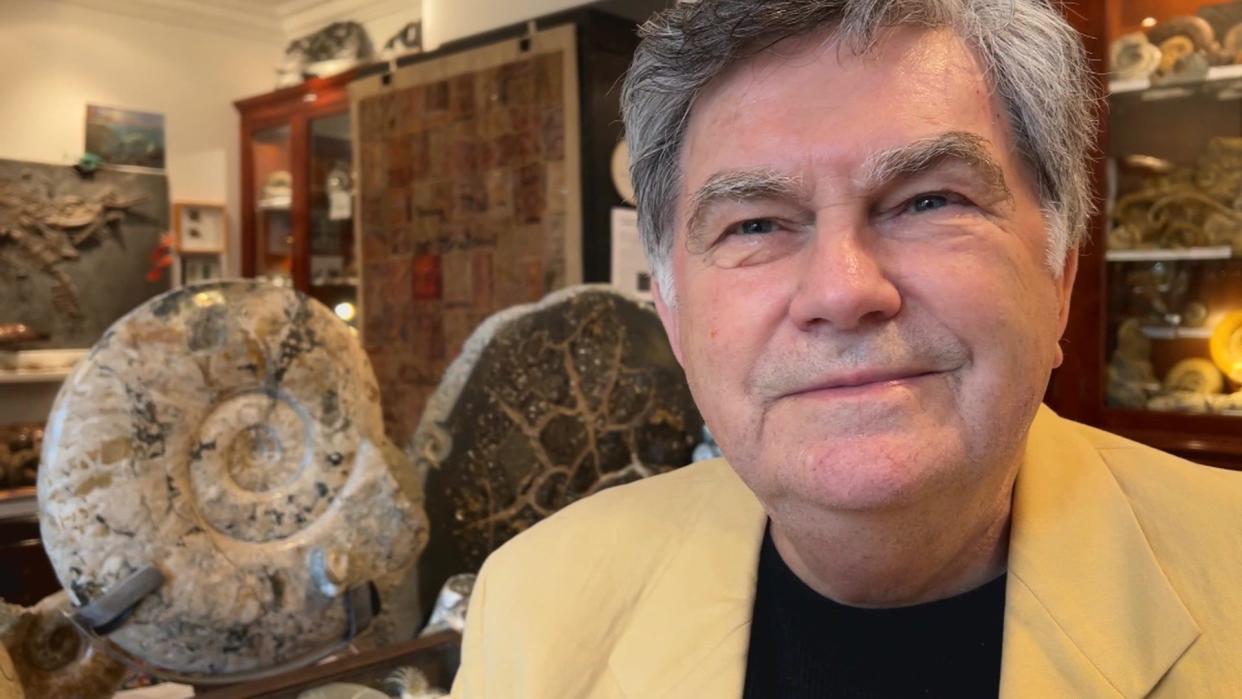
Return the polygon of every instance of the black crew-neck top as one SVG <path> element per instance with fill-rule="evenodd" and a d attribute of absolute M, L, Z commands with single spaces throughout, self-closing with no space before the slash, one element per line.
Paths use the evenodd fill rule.
<path fill-rule="evenodd" d="M 955 699 L 996 698 L 999 690 L 1006 575 L 963 594 L 934 602 L 899 608 L 873 609 L 850 607 L 820 595 L 799 579 L 780 557 L 769 532 L 762 543 L 746 673 L 744 699 L 947 697 Z"/>

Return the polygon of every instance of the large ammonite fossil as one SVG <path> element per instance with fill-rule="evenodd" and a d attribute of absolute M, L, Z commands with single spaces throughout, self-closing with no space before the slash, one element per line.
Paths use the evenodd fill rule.
<path fill-rule="evenodd" d="M 353 622 L 343 594 L 411 567 L 427 536 L 420 491 L 409 462 L 384 438 L 376 380 L 366 356 L 349 329 L 319 303 L 290 290 L 247 280 L 184 287 L 149 301 L 113 325 L 63 385 L 49 418 L 37 485 L 43 540 L 57 575 L 76 606 L 85 605 L 108 594 L 137 571 L 155 566 L 164 580 L 108 639 L 159 672 L 197 677 L 237 674 L 296 662 L 341 642 Z"/>

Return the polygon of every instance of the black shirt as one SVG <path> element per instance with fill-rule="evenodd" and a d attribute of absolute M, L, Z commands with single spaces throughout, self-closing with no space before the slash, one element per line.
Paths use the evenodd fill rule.
<path fill-rule="evenodd" d="M 867 609 L 847 606 L 823 597 L 802 582 L 782 560 L 769 534 L 765 534 L 760 556 L 744 694 L 745 699 L 937 697 L 967 698 L 997 697 L 999 688 L 1006 575 L 956 597 L 908 607 L 883 609 Z"/>

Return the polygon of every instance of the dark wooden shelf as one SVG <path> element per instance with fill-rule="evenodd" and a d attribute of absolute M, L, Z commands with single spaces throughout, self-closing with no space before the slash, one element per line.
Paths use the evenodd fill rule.
<path fill-rule="evenodd" d="M 1066 334 L 1062 344 L 1066 356 L 1063 366 L 1055 372 L 1045 400 L 1063 417 L 1077 420 L 1201 463 L 1242 470 L 1242 417 L 1114 409 L 1106 406 L 1105 390 L 1108 344 L 1108 267 L 1117 267 L 1121 261 L 1110 261 L 1106 243 L 1106 157 L 1093 158 L 1097 213 L 1090 222 L 1090 238 L 1082 253 Z M 1109 43 L 1126 31 L 1135 9 L 1123 4 L 1129 0 L 1071 0 L 1062 4 L 1067 18 L 1082 36 L 1096 80 L 1100 122 L 1097 144 L 1099 154 L 1109 154 L 1113 136 L 1124 137 L 1124 128 L 1114 134 L 1108 110 L 1112 107 L 1124 110 L 1130 119 L 1135 109 L 1162 109 L 1173 102 L 1166 100 L 1145 101 L 1142 93 L 1127 93 L 1107 100 Z M 1236 116 L 1231 122 L 1222 118 L 1218 125 L 1233 124 L 1231 133 L 1199 133 L 1210 127 L 1198 122 L 1191 124 L 1166 124 L 1152 137 L 1167 140 L 1186 128 L 1199 130 L 1189 135 L 1204 141 L 1208 135 L 1238 135 Z M 1165 0 L 1148 0 L 1147 13 L 1164 18 L 1184 13 Z M 1184 87 L 1198 90 L 1228 88 L 1237 77 L 1207 85 L 1157 86 L 1153 90 Z M 1188 119 L 1193 117 L 1195 110 L 1187 110 Z"/>

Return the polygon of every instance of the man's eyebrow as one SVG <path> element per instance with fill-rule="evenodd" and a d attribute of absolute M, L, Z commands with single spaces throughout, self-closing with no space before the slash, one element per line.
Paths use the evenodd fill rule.
<path fill-rule="evenodd" d="M 954 131 L 923 139 L 873 154 L 863 163 L 856 184 L 864 191 L 877 191 L 903 178 L 919 175 L 947 162 L 955 161 L 964 164 L 977 172 L 1000 199 L 1011 199 L 1012 195 L 1004 176 L 1002 168 L 988 150 L 989 141 L 975 133 L 960 131 Z"/>
<path fill-rule="evenodd" d="M 777 200 L 806 200 L 806 189 L 800 178 L 767 169 L 743 169 L 718 172 L 706 181 L 691 197 L 687 225 L 688 234 L 693 237 L 713 207 L 724 202 L 741 202 L 758 199 Z"/>

